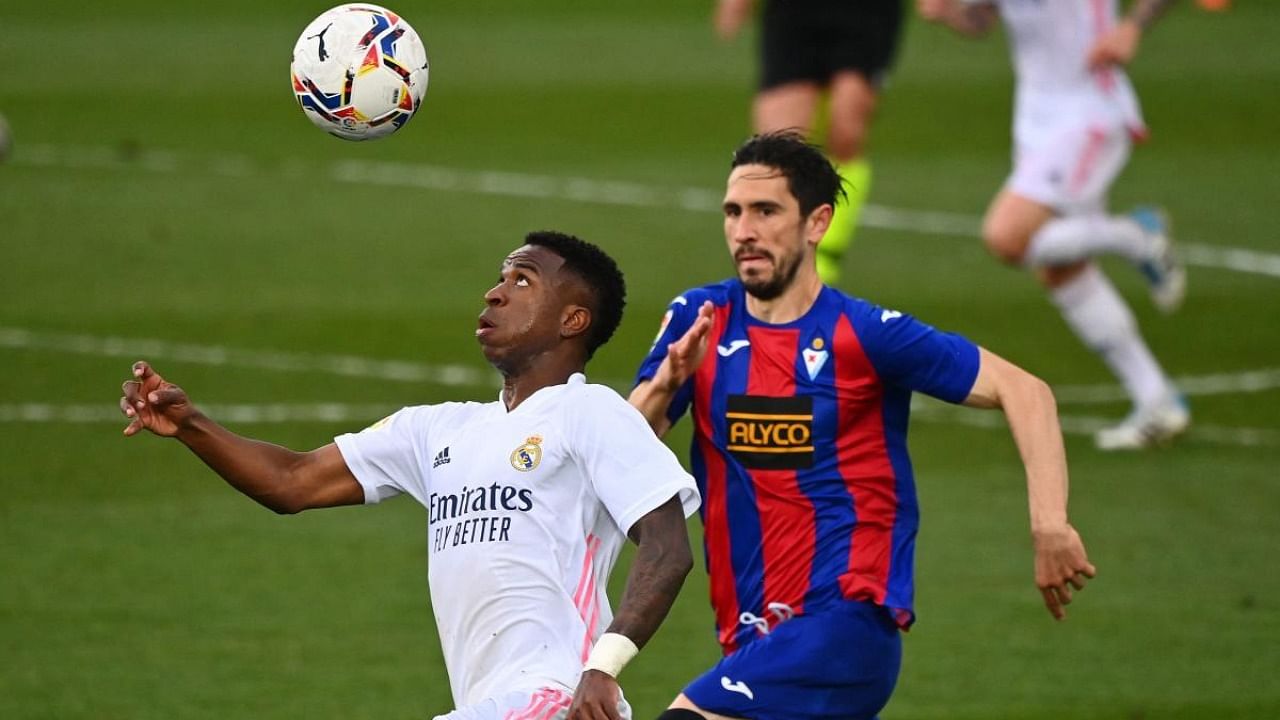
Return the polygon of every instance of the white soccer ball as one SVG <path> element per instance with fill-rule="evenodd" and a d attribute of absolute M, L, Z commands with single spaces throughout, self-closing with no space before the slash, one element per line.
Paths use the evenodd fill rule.
<path fill-rule="evenodd" d="M 297 99 L 307 117 L 317 126 L 335 136 L 349 140 L 367 140 L 387 136 L 403 126 L 419 108 L 427 87 L 429 66 L 425 47 L 416 31 L 399 15 L 383 7 L 366 3 L 339 5 L 321 14 L 305 28 L 294 47 L 291 65 L 292 84 Z"/>

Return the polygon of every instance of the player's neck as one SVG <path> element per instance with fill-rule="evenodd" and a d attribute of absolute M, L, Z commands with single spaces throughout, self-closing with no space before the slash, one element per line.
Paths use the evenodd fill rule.
<path fill-rule="evenodd" d="M 539 390 L 552 386 L 565 384 L 574 373 L 581 373 L 585 371 L 585 363 L 579 362 L 550 361 L 550 357 L 547 362 L 531 362 L 520 371 L 509 374 L 504 372 L 501 398 L 508 412 L 512 412 L 521 404 Z"/>
<path fill-rule="evenodd" d="M 766 301 L 746 293 L 746 307 L 749 314 L 756 320 L 773 324 L 781 324 L 794 321 L 802 317 L 810 310 L 820 294 L 823 286 L 815 271 L 805 272 L 798 273 L 792 284 L 777 297 Z"/>

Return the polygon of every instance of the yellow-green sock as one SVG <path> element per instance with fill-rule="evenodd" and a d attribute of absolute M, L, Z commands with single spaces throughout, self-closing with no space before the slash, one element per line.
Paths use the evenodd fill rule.
<path fill-rule="evenodd" d="M 845 189 L 847 196 L 845 201 L 837 205 L 831 224 L 818 247 L 817 268 L 823 283 L 833 284 L 839 280 L 840 264 L 844 254 L 852 243 L 860 215 L 869 193 L 872 175 L 870 162 L 864 157 L 840 164 L 836 169 L 846 181 Z"/>

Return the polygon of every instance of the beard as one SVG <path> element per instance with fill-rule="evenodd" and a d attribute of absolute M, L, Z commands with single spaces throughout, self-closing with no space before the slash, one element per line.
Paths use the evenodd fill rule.
<path fill-rule="evenodd" d="M 767 278 L 746 276 L 740 273 L 739 277 L 746 291 L 755 298 L 759 300 L 768 301 L 775 299 L 785 292 L 792 284 L 799 269 L 803 254 L 794 254 L 776 258 L 767 253 L 761 253 L 774 260 L 774 271 L 771 276 Z M 757 249 L 751 252 L 760 253 Z"/>

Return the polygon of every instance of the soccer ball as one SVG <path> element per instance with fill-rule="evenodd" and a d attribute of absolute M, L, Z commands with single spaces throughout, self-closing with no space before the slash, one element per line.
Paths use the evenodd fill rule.
<path fill-rule="evenodd" d="M 333 135 L 348 140 L 367 140 L 387 136 L 404 125 L 418 109 L 427 88 L 429 67 L 425 47 L 417 33 L 403 18 L 386 8 L 366 3 L 343 4 L 324 12 L 305 28 L 294 47 L 291 65 L 292 83 L 295 95 L 306 116 L 317 126 Z"/>

